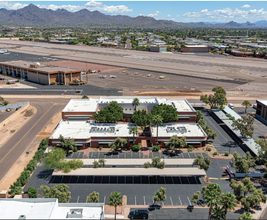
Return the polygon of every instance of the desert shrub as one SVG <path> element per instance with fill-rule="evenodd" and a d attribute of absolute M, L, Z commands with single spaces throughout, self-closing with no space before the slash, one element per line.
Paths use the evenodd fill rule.
<path fill-rule="evenodd" d="M 49 137 L 42 139 L 39 145 L 39 149 L 46 150 L 46 149 L 49 145 Z"/>
<path fill-rule="evenodd" d="M 162 169 L 166 168 L 165 167 L 165 163 L 166 162 L 162 161 L 158 163 L 157 168 Z"/>
<path fill-rule="evenodd" d="M 225 156 L 229 156 L 229 152 L 225 152 Z"/>
<path fill-rule="evenodd" d="M 160 146 L 156 145 L 154 145 L 153 148 L 153 150 L 159 151 L 160 150 Z"/>
<path fill-rule="evenodd" d="M 103 147 L 101 145 L 99 148 L 100 152 L 101 151 Z"/>
<path fill-rule="evenodd" d="M 37 189 L 38 188 L 34 187 L 29 186 L 27 192 L 28 190 L 28 194 L 29 198 L 37 198 L 38 192 L 37 193 Z"/>
<path fill-rule="evenodd" d="M 16 181 L 17 182 L 15 182 L 11 185 L 10 186 L 10 193 L 12 196 L 19 195 L 22 191 L 22 187 L 20 183 Z"/>
<path fill-rule="evenodd" d="M 218 154 L 219 153 L 215 152 L 214 151 L 213 156 L 218 155 Z"/>
<path fill-rule="evenodd" d="M 34 157 L 33 155 L 33 160 L 36 160 L 37 162 L 41 162 L 41 161 L 44 157 L 44 150 L 40 149 L 37 151 L 36 150 Z"/>
<path fill-rule="evenodd" d="M 51 83 L 49 84 L 51 85 L 55 85 L 55 83 L 53 82 Z"/>
<path fill-rule="evenodd" d="M 151 166 L 150 162 L 145 162 L 144 165 L 145 168 L 151 168 Z"/>
<path fill-rule="evenodd" d="M 33 160 L 31 160 L 24 169 L 24 171 L 29 171 L 31 173 L 36 169 L 37 165 L 37 161 Z"/>
<path fill-rule="evenodd" d="M 60 85 L 65 85 L 65 83 L 61 82 Z"/>
<path fill-rule="evenodd" d="M 83 95 L 82 98 L 83 99 L 88 99 L 88 96 L 87 95 Z"/>
<path fill-rule="evenodd" d="M 140 146 L 138 145 L 133 145 L 132 148 L 133 151 L 139 151 L 140 150 Z"/>
<path fill-rule="evenodd" d="M 7 101 L 3 101 L 4 106 L 5 105 L 8 105 L 10 103 Z"/>
<path fill-rule="evenodd" d="M 155 167 L 157 167 L 161 160 L 160 158 L 156 157 L 157 158 L 152 158 L 152 165 Z"/>
<path fill-rule="evenodd" d="M 190 145 L 189 144 L 188 151 L 189 152 L 191 152 L 195 149 L 194 146 Z"/>
<path fill-rule="evenodd" d="M 211 148 L 207 148 L 208 151 L 211 151 Z"/>
<path fill-rule="evenodd" d="M 76 145 L 73 149 L 73 152 L 77 152 L 78 150 Z"/>
<path fill-rule="evenodd" d="M 21 186 L 27 185 L 26 184 L 28 181 L 30 177 L 30 172 L 28 171 L 23 171 L 20 176 L 17 180 L 18 184 L 19 182 Z"/>

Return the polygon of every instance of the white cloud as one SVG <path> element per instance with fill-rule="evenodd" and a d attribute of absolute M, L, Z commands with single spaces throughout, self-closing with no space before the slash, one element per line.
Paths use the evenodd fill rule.
<path fill-rule="evenodd" d="M 180 15 L 175 16 L 178 17 L 180 17 Z"/>
<path fill-rule="evenodd" d="M 247 4 L 246 4 L 242 6 L 240 7 L 242 8 L 250 8 L 251 6 Z"/>
<path fill-rule="evenodd" d="M 267 18 L 267 12 L 266 10 L 265 12 L 263 8 L 258 10 L 256 9 L 252 9 L 248 11 L 241 10 L 236 8 L 237 9 L 233 10 L 230 8 L 223 8 L 225 9 L 220 9 L 212 11 L 207 10 L 209 9 L 204 9 L 198 12 L 188 12 L 182 15 L 185 17 L 186 21 L 214 21 L 227 22 L 229 21 L 244 22 L 248 21 L 253 22 L 259 20 L 266 20 Z"/>
<path fill-rule="evenodd" d="M 144 16 L 144 14 L 139 14 L 139 16 Z"/>
<path fill-rule="evenodd" d="M 168 17 L 172 17 L 169 13 L 167 16 Z"/>
<path fill-rule="evenodd" d="M 158 11 L 155 12 L 147 15 L 149 17 L 154 17 L 158 16 L 159 13 L 162 13 Z"/>
<path fill-rule="evenodd" d="M 44 8 L 54 10 L 60 9 L 64 9 L 69 11 L 71 12 L 75 12 L 84 9 L 86 9 L 90 11 L 94 11 L 96 10 L 103 13 L 108 14 L 125 14 L 129 13 L 133 11 L 133 9 L 130 9 L 128 6 L 124 5 L 113 5 L 107 6 L 109 5 L 105 5 L 101 2 L 98 2 L 94 0 L 92 0 L 81 6 L 73 5 L 70 4 L 66 5 L 56 5 L 52 4 L 48 5 L 42 5 L 38 4 L 37 6 L 40 8 Z M 23 4 L 14 2 L 0 1 L 0 8 L 5 8 L 9 10 L 14 10 L 22 8 L 28 5 L 29 4 Z"/>

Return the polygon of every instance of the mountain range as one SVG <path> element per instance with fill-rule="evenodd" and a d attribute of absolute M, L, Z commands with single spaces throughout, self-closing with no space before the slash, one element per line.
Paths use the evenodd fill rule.
<path fill-rule="evenodd" d="M 53 26 L 63 26 L 86 25 L 99 26 L 108 25 L 125 26 L 160 27 L 167 27 L 190 26 L 207 26 L 230 27 L 267 27 L 267 21 L 258 21 L 254 23 L 250 23 L 249 21 L 245 23 L 237 23 L 233 21 L 226 23 L 206 23 L 202 22 L 194 23 L 188 23 L 176 22 L 169 20 L 157 20 L 151 17 L 142 16 L 132 17 L 124 15 L 106 15 L 100 12 L 96 11 L 90 11 L 86 9 L 81 10 L 76 12 L 70 12 L 64 9 L 59 9 L 55 11 L 50 9 L 43 9 L 38 7 L 33 4 L 29 4 L 29 5 L 21 9 L 15 10 L 0 9 L 0 25 L 29 25 L 36 26 L 40 25 Z"/>

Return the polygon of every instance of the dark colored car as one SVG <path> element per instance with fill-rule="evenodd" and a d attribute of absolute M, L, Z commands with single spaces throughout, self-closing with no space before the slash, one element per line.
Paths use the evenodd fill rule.
<path fill-rule="evenodd" d="M 133 219 L 148 219 L 148 210 L 134 210 L 136 211 L 131 211 L 128 216 L 128 218 Z"/>

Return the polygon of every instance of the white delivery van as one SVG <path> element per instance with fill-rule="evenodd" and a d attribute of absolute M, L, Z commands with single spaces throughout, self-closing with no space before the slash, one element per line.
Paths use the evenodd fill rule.
<path fill-rule="evenodd" d="M 228 105 L 229 108 L 234 109 L 234 105 L 230 103 Z"/>

